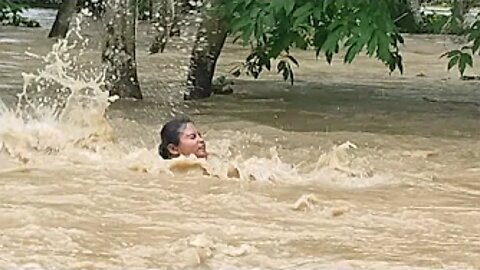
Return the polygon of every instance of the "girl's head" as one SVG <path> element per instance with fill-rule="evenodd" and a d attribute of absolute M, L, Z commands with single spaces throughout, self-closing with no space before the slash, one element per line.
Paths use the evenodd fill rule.
<path fill-rule="evenodd" d="M 161 143 L 159 146 L 159 154 L 165 159 L 169 159 L 183 155 L 188 156 L 192 154 L 199 158 L 207 158 L 206 146 L 205 142 L 191 120 L 186 117 L 178 117 L 171 120 L 164 125 L 160 133 L 161 139 Z"/>

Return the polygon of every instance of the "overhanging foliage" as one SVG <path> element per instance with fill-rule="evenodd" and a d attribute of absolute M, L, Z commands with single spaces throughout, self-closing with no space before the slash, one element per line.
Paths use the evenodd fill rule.
<path fill-rule="evenodd" d="M 391 72 L 397 69 L 403 73 L 402 59 L 398 46 L 404 42 L 391 14 L 392 8 L 399 1 L 387 0 L 256 0 L 219 0 L 215 6 L 217 14 L 228 23 L 231 35 L 235 36 L 235 40 L 241 40 L 246 45 L 251 46 L 252 52 L 243 66 L 249 74 L 257 78 L 263 69 L 271 70 L 271 60 L 284 57 L 277 66 L 279 72 L 283 74 L 285 79 L 289 79 L 293 82 L 290 62 L 297 64 L 294 58 L 289 55 L 290 48 L 315 49 L 317 58 L 323 53 L 327 62 L 331 63 L 333 56 L 339 53 L 341 49 L 345 49 L 344 63 L 350 63 L 362 52 L 383 62 Z M 237 69 L 233 73 L 237 75 L 243 70 Z"/>

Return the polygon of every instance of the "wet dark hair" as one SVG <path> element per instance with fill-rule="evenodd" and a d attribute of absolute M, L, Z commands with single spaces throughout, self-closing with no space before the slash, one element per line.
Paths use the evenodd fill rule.
<path fill-rule="evenodd" d="M 179 116 L 167 122 L 162 128 L 160 132 L 161 142 L 158 148 L 158 152 L 161 157 L 165 159 L 170 159 L 175 156 L 173 156 L 168 149 L 168 145 L 171 144 L 178 146 L 180 139 L 180 133 L 187 123 L 193 123 L 188 117 L 184 116 Z"/>

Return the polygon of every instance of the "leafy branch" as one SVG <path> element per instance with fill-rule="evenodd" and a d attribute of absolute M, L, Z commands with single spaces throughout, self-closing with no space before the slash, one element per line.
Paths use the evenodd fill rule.
<path fill-rule="evenodd" d="M 240 64 L 235 66 L 230 72 L 233 76 L 238 77 L 243 73 L 244 73 L 257 79 L 264 68 L 270 71 L 272 63 L 271 64 L 272 59 L 267 56 L 264 52 L 253 51 L 250 55 L 247 56 L 246 61 Z M 285 81 L 289 80 L 292 85 L 294 84 L 294 75 L 292 65 L 293 64 L 299 67 L 299 63 L 292 55 L 287 54 L 281 56 L 277 64 L 277 73 L 281 73 L 283 78 Z"/>
<path fill-rule="evenodd" d="M 218 16 L 229 23 L 230 32 L 234 37 L 234 42 L 240 41 L 252 47 L 252 52 L 247 58 L 245 62 L 247 73 L 257 78 L 264 69 L 271 70 L 271 59 L 282 58 L 277 65 L 277 69 L 283 76 L 284 80 L 289 80 L 293 83 L 293 74 L 291 63 L 298 64 L 289 54 L 290 48 L 309 49 L 315 49 L 317 58 L 323 53 L 327 62 L 331 63 L 334 56 L 339 53 L 341 49 L 346 49 L 344 63 L 350 63 L 362 52 L 383 62 L 391 72 L 397 69 L 403 73 L 402 58 L 397 47 L 404 42 L 391 16 L 390 8 L 394 0 L 361 0 L 357 1 L 343 0 L 219 0 L 217 8 Z M 233 74 L 238 74 L 243 69 L 236 69 Z"/>
<path fill-rule="evenodd" d="M 464 46 L 460 49 L 454 50 L 449 51 L 441 55 L 441 57 L 447 57 L 449 60 L 447 67 L 449 70 L 456 66 L 462 78 L 467 66 L 473 67 L 473 55 L 480 55 L 480 19 L 470 27 L 470 28 L 466 30 L 466 35 L 467 41 L 469 45 Z"/>

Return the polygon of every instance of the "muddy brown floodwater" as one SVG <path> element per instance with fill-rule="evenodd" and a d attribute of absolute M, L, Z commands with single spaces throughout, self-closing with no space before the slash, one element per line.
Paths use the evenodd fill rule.
<path fill-rule="evenodd" d="M 65 45 L 46 39 L 48 28 L 28 29 L 0 26 L 0 245 L 0 269 L 410 269 L 480 269 L 480 95 L 478 81 L 459 81 L 456 71 L 446 72 L 446 59 L 439 59 L 441 52 L 459 46 L 446 36 L 407 36 L 403 51 L 406 73 L 389 75 L 387 67 L 362 55 L 351 65 L 343 65 L 340 56 L 330 66 L 321 58 L 316 60 L 313 52 L 292 51 L 301 63 L 295 70 L 297 81 L 292 87 L 274 72 L 266 73 L 257 81 L 243 76 L 235 81 L 235 94 L 228 96 L 214 96 L 210 100 L 184 103 L 181 99 L 190 43 L 176 37 L 162 54 L 148 56 L 149 28 L 142 22 L 139 27 L 138 59 L 140 79 L 145 96 L 143 101 L 110 101 L 101 90 L 98 67 L 101 28 L 97 25 L 86 26 Z M 189 114 L 205 134 L 211 158 L 206 161 L 187 159 L 165 162 L 156 155 L 159 128 L 171 115 L 180 112 Z M 229 42 L 219 61 L 218 74 L 224 74 L 249 52 Z M 17 107 L 17 95 L 22 91 L 32 104 Z M 237 167 L 239 178 L 227 177 L 230 167 Z M 68 49 L 74 40 L 79 41 L 75 48 Z"/>

